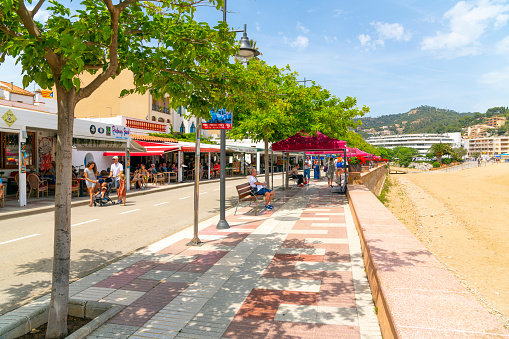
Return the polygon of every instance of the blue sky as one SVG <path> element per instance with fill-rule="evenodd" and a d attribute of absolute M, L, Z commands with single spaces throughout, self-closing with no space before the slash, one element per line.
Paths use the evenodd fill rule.
<path fill-rule="evenodd" d="M 246 23 L 249 38 L 255 40 L 267 63 L 282 67 L 288 64 L 299 73 L 300 79 L 312 79 L 339 97 L 352 96 L 358 98 L 358 104 L 370 107 L 372 116 L 406 112 L 412 108 L 422 105 L 429 105 L 464 112 L 484 111 L 493 106 L 509 106 L 509 0 L 468 0 L 464 1 L 440 0 L 377 0 L 343 1 L 321 0 L 310 1 L 296 0 L 289 1 L 273 0 L 228 0 L 227 24 L 238 30 Z M 13 67 L 12 61 L 7 61 L 0 69 L 1 80 L 14 82 L 21 86 L 20 68 Z M 197 19 L 212 23 L 222 19 L 222 12 L 202 7 L 198 10 Z"/>

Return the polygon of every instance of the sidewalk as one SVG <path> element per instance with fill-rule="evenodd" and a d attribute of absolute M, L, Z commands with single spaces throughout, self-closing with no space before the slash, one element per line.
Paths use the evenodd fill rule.
<path fill-rule="evenodd" d="M 252 207 L 241 207 L 234 217 L 232 208 L 227 217 L 231 230 L 216 230 L 217 216 L 200 224 L 200 238 L 204 244 L 198 248 L 185 246 L 192 236 L 192 228 L 187 229 L 160 241 L 72 284 L 70 290 L 71 298 L 106 302 L 126 306 L 123 310 L 87 338 L 335 338 L 382 338 L 363 264 L 359 240 L 345 196 L 331 193 L 325 182 L 316 182 L 307 187 L 278 192 L 274 210 L 255 216 Z M 47 300 L 48 296 L 37 301 Z"/>

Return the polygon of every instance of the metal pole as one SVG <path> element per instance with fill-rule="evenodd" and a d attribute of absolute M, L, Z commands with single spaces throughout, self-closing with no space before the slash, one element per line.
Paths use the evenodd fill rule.
<path fill-rule="evenodd" d="M 274 189 L 274 160 L 273 151 L 271 148 L 271 189 Z"/>
<path fill-rule="evenodd" d="M 229 229 L 230 227 L 228 223 L 225 218 L 225 192 L 226 160 L 226 131 L 221 129 L 220 136 L 220 219 L 216 227 L 218 229 Z M 223 20 L 226 24 L 227 0 L 224 0 L 223 15 Z"/>
<path fill-rule="evenodd" d="M 194 198 L 194 234 L 193 239 L 186 245 L 191 246 L 198 246 L 202 244 L 198 236 L 199 211 L 199 188 L 200 166 L 200 148 L 201 126 L 201 118 L 197 118 L 196 136 L 195 159 L 195 164 L 194 173 L 195 177 Z"/>
<path fill-rule="evenodd" d="M 226 130 L 221 130 L 220 138 L 221 142 L 220 149 L 220 219 L 216 227 L 218 229 L 229 229 L 230 227 L 228 223 L 225 218 L 225 194 L 226 196 L 225 188 L 226 166 Z"/>

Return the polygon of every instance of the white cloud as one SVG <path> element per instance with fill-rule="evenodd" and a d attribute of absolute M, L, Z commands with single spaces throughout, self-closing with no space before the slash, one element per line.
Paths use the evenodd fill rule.
<path fill-rule="evenodd" d="M 374 22 L 370 25 L 374 26 L 379 36 L 379 39 L 384 40 L 409 41 L 411 37 L 411 33 L 405 31 L 404 27 L 401 24 L 397 23 L 390 24 L 390 23 Z"/>
<path fill-rule="evenodd" d="M 360 41 L 362 47 L 368 47 L 370 43 L 371 39 L 372 38 L 368 35 L 362 34 L 361 33 L 358 37 Z"/>
<path fill-rule="evenodd" d="M 334 17 L 338 17 L 344 12 L 340 9 L 336 9 L 332 10 L 333 15 L 331 16 Z"/>
<path fill-rule="evenodd" d="M 305 34 L 309 33 L 310 30 L 305 27 L 299 22 L 297 22 L 297 29 L 301 31 L 301 32 Z"/>
<path fill-rule="evenodd" d="M 385 42 L 388 40 L 401 41 L 409 41 L 411 38 L 411 33 L 405 31 L 404 27 L 398 23 L 392 23 L 372 22 L 371 24 L 375 29 L 376 39 L 367 34 L 361 34 L 357 37 L 360 41 L 362 47 L 370 49 L 375 49 L 379 46 L 385 46 Z"/>
<path fill-rule="evenodd" d="M 479 81 L 480 83 L 488 85 L 509 94 L 509 66 L 502 69 L 492 72 L 486 73 L 482 75 Z"/>
<path fill-rule="evenodd" d="M 306 37 L 299 35 L 296 39 L 292 41 L 288 41 L 288 42 L 290 46 L 298 49 L 299 50 L 304 50 L 309 44 L 309 39 Z"/>
<path fill-rule="evenodd" d="M 497 53 L 503 55 L 509 56 L 509 36 L 507 36 L 499 42 L 496 48 Z"/>
<path fill-rule="evenodd" d="M 260 32 L 261 31 L 261 27 L 259 23 L 260 22 L 255 21 L 255 27 L 257 32 Z"/>
<path fill-rule="evenodd" d="M 479 53 L 480 40 L 483 34 L 491 28 L 498 29 L 504 26 L 509 19 L 509 5 L 503 4 L 496 0 L 477 0 L 475 1 L 461 1 L 444 14 L 443 20 L 448 21 L 449 28 L 449 32 L 437 32 L 435 36 L 425 37 L 421 44 L 421 50 L 429 50 L 442 55 L 450 57 L 457 56 L 473 55 Z"/>
<path fill-rule="evenodd" d="M 45 22 L 49 19 L 50 13 L 50 12 L 44 9 L 39 9 L 34 18 L 37 21 L 43 23 L 47 23 Z"/>
<path fill-rule="evenodd" d="M 337 41 L 337 37 L 335 36 L 328 36 L 326 35 L 325 34 L 324 39 L 327 43 L 331 43 Z"/>

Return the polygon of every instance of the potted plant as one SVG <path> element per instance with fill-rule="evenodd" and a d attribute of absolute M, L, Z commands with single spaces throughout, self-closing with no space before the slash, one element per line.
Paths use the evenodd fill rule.
<path fill-rule="evenodd" d="M 361 166 L 366 163 L 366 159 L 364 157 L 360 156 L 356 156 L 354 157 L 350 157 L 349 160 L 349 171 L 352 172 L 361 172 L 362 168 Z"/>

